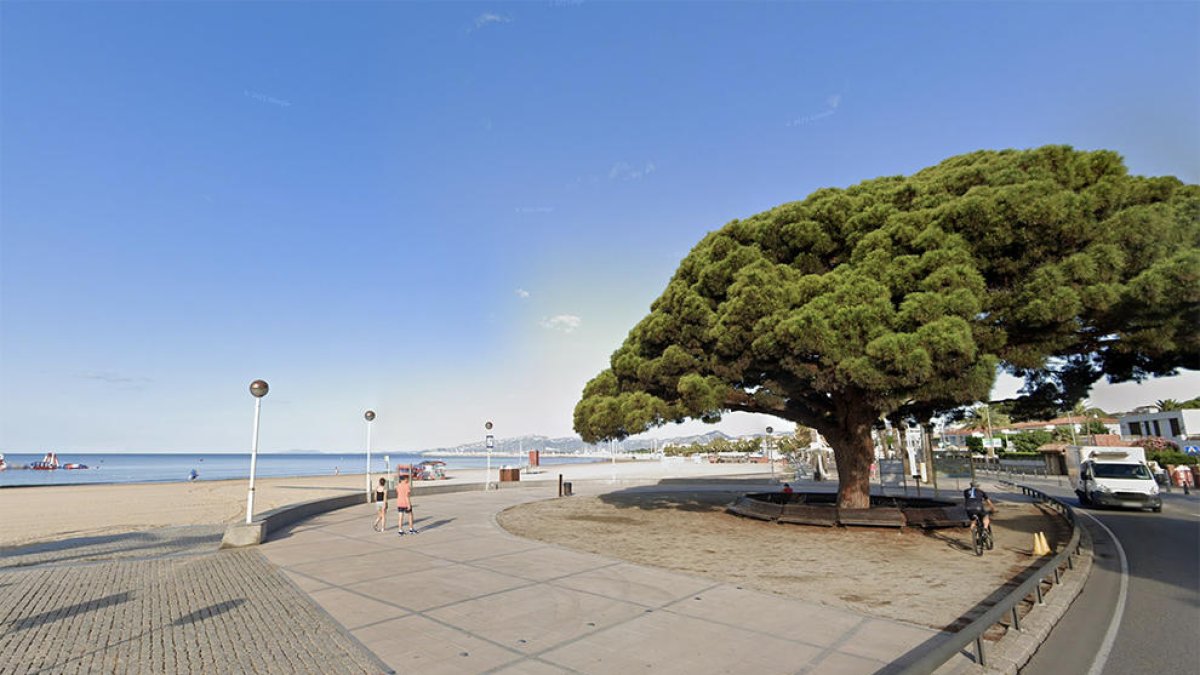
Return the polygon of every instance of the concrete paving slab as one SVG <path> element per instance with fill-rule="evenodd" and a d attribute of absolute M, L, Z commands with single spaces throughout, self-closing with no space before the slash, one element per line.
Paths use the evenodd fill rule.
<path fill-rule="evenodd" d="M 458 562 L 464 562 L 487 559 L 509 554 L 534 550 L 546 546 L 539 543 L 496 535 L 440 538 L 435 535 L 441 533 L 422 533 L 402 543 L 419 549 L 423 554 Z"/>
<path fill-rule="evenodd" d="M 352 631 L 353 635 L 364 644 L 370 645 L 373 652 L 399 673 L 418 673 L 434 675 L 467 674 L 475 675 L 512 664 L 521 659 L 522 655 L 419 615 L 411 615 Z"/>
<path fill-rule="evenodd" d="M 821 649 L 812 646 L 776 638 L 663 610 L 643 614 L 638 618 L 541 655 L 542 660 L 585 673 L 621 673 L 633 671 L 660 673 L 752 673 L 764 675 L 774 673 L 792 673 L 821 654 Z"/>
<path fill-rule="evenodd" d="M 549 664 L 533 658 L 526 658 L 506 667 L 493 671 L 492 675 L 560 675 L 577 672 L 562 667 Z"/>
<path fill-rule="evenodd" d="M 858 656 L 854 656 L 838 652 L 833 652 L 814 662 L 800 671 L 805 675 L 862 675 L 875 673 L 887 666 L 887 662 L 882 662 Z"/>
<path fill-rule="evenodd" d="M 756 630 L 782 639 L 795 640 L 821 647 L 833 646 L 866 621 L 863 616 L 846 610 L 826 607 L 760 592 L 722 585 L 699 594 L 700 601 L 683 601 L 670 606 L 671 611 L 732 625 L 751 626 Z M 929 631 L 927 635 L 933 635 L 936 631 Z"/>
<path fill-rule="evenodd" d="M 598 595 L 633 603 L 650 608 L 657 608 L 690 597 L 715 585 L 713 581 L 648 568 L 628 563 L 617 563 L 554 580 L 553 585 L 584 591 Z"/>
<path fill-rule="evenodd" d="M 644 608 L 633 604 L 568 589 L 541 584 L 476 599 L 426 613 L 431 617 L 526 654 L 541 652 L 640 616 L 645 612 Z"/>
<path fill-rule="evenodd" d="M 292 571 L 280 569 L 284 576 L 294 583 L 299 589 L 309 594 L 321 589 L 330 587 L 330 585 L 322 581 Z"/>
<path fill-rule="evenodd" d="M 446 566 L 452 563 L 438 559 L 433 559 L 418 553 L 382 547 L 370 552 L 352 556 L 342 556 L 325 560 L 317 560 L 290 566 L 291 570 L 325 582 L 331 585 L 349 586 L 358 584 Z"/>
<path fill-rule="evenodd" d="M 533 583 L 525 580 L 492 572 L 468 565 L 444 564 L 433 568 L 344 586 L 348 589 L 375 597 L 383 598 L 400 606 L 415 611 L 422 611 L 510 590 Z"/>
<path fill-rule="evenodd" d="M 311 593 L 311 597 L 336 620 L 343 626 L 352 631 L 357 628 L 386 621 L 410 614 L 408 610 L 357 593 L 334 587 L 329 587 Z"/>
<path fill-rule="evenodd" d="M 891 661 L 899 655 L 939 634 L 929 629 L 888 621 L 872 619 L 861 624 L 853 634 L 838 650 L 846 654 L 887 662 Z"/>
<path fill-rule="evenodd" d="M 496 572 L 535 581 L 545 581 L 603 568 L 617 564 L 594 555 L 579 553 L 552 546 L 542 546 L 537 548 L 489 557 L 473 561 L 473 565 Z"/>

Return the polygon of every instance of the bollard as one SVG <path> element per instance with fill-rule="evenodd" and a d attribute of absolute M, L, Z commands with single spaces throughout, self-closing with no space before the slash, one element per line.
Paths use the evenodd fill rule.
<path fill-rule="evenodd" d="M 572 496 L 573 493 L 572 488 L 572 482 L 563 482 L 563 496 Z"/>

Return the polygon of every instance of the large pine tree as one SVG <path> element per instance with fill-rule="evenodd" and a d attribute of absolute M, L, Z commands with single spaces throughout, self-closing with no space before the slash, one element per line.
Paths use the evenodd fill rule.
<path fill-rule="evenodd" d="M 1028 417 L 1068 408 L 1102 377 L 1118 382 L 1200 368 L 1200 188 L 1171 177 L 1130 177 L 1117 153 L 1050 146 L 1028 151 L 983 151 L 955 157 L 908 177 L 877 178 L 846 189 L 825 189 L 710 233 L 684 259 L 666 289 L 612 357 L 611 366 L 587 384 L 575 411 L 575 429 L 588 441 L 625 437 L 664 423 L 692 418 L 714 421 L 729 410 L 766 413 L 817 429 L 833 446 L 840 476 L 839 506 L 867 507 L 872 425 L 882 416 L 924 418 L 987 398 L 998 368 L 1025 378 L 1026 385 L 1013 413 Z"/>

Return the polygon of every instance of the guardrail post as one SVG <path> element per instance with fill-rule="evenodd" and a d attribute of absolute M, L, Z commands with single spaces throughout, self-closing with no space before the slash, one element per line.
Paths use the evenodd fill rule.
<path fill-rule="evenodd" d="M 1040 585 L 1042 580 L 1040 578 L 1038 582 L 1035 588 L 1036 588 L 1036 604 L 1040 606 L 1044 606 L 1045 604 L 1043 596 L 1043 592 Z"/>
<path fill-rule="evenodd" d="M 1054 570 L 1055 584 L 1060 586 L 1061 582 L 1061 574 L 1060 569 L 1056 566 Z"/>
<path fill-rule="evenodd" d="M 1011 610 L 1012 621 L 1012 625 L 1015 630 L 1021 631 L 1020 622 L 1018 614 L 1018 609 L 1016 605 L 1014 605 Z"/>
<path fill-rule="evenodd" d="M 980 666 L 986 666 L 986 660 L 983 643 L 982 635 L 976 638 L 976 646 L 977 652 L 978 662 Z"/>

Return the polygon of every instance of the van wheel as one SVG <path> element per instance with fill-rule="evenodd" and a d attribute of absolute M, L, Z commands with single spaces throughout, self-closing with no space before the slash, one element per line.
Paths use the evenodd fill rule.
<path fill-rule="evenodd" d="M 1161 513 L 1162 509 L 1162 507 L 1160 506 L 1152 509 L 1153 512 L 1157 513 Z"/>

